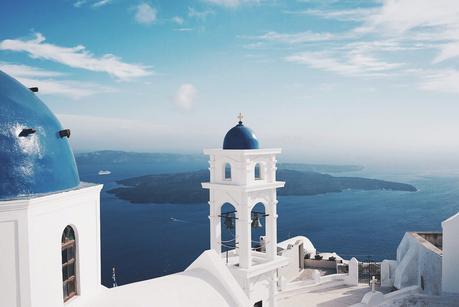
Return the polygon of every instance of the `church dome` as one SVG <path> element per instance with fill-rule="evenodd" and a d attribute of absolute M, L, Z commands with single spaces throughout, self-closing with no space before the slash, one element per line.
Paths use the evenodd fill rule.
<path fill-rule="evenodd" d="M 31 196 L 35 194 L 49 193 L 73 188 L 79 185 L 79 177 L 74 157 L 68 141 L 61 131 L 62 127 L 58 120 L 42 101 L 38 99 L 33 92 L 8 75 L 0 71 L 0 200 L 14 199 Z"/>
<path fill-rule="evenodd" d="M 227 132 L 225 136 L 223 145 L 223 149 L 238 150 L 255 149 L 259 149 L 259 143 L 253 131 L 249 128 L 243 125 L 241 119 L 238 124 Z"/>

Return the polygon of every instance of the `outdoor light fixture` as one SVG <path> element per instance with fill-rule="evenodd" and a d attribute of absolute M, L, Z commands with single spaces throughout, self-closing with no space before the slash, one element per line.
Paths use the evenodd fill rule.
<path fill-rule="evenodd" d="M 24 128 L 19 134 L 18 136 L 21 137 L 26 137 L 36 132 L 36 130 L 31 128 Z"/>
<path fill-rule="evenodd" d="M 59 132 L 59 136 L 62 138 L 66 137 L 69 138 L 71 134 L 71 133 L 70 129 L 63 129 L 65 130 L 60 130 Z"/>

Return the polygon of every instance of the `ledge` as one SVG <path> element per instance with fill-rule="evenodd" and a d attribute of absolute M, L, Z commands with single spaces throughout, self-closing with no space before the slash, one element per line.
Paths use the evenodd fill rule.
<path fill-rule="evenodd" d="M 284 187 L 285 183 L 286 182 L 276 181 L 272 183 L 257 184 L 251 185 L 237 185 L 223 184 L 206 182 L 202 183 L 201 182 L 202 188 L 207 189 L 224 190 L 228 191 L 228 190 L 244 192 L 260 191 L 261 190 L 281 188 Z"/>

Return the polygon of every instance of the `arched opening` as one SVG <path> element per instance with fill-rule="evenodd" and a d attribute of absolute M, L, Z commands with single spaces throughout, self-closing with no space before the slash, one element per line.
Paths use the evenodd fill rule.
<path fill-rule="evenodd" d="M 237 220 L 236 212 L 237 214 L 235 207 L 229 203 L 224 203 L 221 208 L 221 240 L 222 252 L 224 252 L 235 249 L 237 243 L 235 238 L 236 236 L 236 218 Z"/>
<path fill-rule="evenodd" d="M 77 285 L 76 262 L 76 248 L 77 250 L 76 238 L 74 229 L 70 226 L 66 226 L 63 232 L 61 240 L 62 264 L 63 288 L 63 295 L 64 303 L 70 299 L 77 294 Z"/>
<path fill-rule="evenodd" d="M 227 180 L 231 180 L 232 176 L 231 171 L 231 165 L 229 163 L 225 163 L 224 170 L 224 179 Z"/>
<path fill-rule="evenodd" d="M 261 180 L 262 178 L 260 163 L 256 163 L 254 169 L 254 176 L 255 180 Z"/>
<path fill-rule="evenodd" d="M 263 203 L 258 203 L 252 208 L 251 215 L 251 231 L 252 249 L 257 251 L 266 252 L 266 243 L 263 238 L 266 236 L 266 220 L 265 207 Z"/>

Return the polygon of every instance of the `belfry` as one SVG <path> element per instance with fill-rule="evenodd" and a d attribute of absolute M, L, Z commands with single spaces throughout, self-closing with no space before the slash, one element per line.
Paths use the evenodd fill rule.
<path fill-rule="evenodd" d="M 276 292 L 277 284 L 276 270 L 287 264 L 287 259 L 277 255 L 277 198 L 276 189 L 283 187 L 285 182 L 276 181 L 276 155 L 281 153 L 281 149 L 260 149 L 259 143 L 253 131 L 244 125 L 240 113 L 238 124 L 227 132 L 224 140 L 222 149 L 205 149 L 204 153 L 209 156 L 210 181 L 202 184 L 203 188 L 209 189 L 210 221 L 210 248 L 223 256 L 226 260 L 227 265 L 253 304 L 261 303 L 265 306 L 275 306 L 274 296 Z M 222 223 L 227 224 L 228 214 L 221 213 L 224 204 L 230 204 L 235 210 L 231 212 L 235 220 L 235 235 L 232 244 L 235 248 L 222 255 L 222 246 L 227 246 L 222 238 Z M 265 235 L 261 239 L 260 245 L 253 246 L 252 228 L 259 226 L 261 216 L 265 221 Z M 255 205 L 264 207 L 264 212 L 254 211 Z"/>

